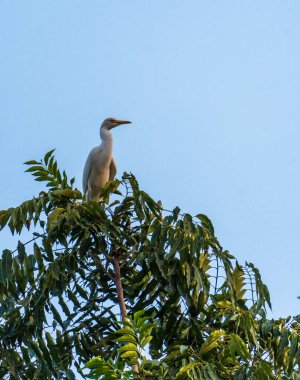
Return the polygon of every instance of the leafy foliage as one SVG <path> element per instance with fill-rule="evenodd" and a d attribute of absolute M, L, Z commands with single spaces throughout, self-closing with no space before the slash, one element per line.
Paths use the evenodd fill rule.
<path fill-rule="evenodd" d="M 116 180 L 107 184 L 103 190 L 101 202 L 86 202 L 80 191 L 74 188 L 74 179 L 69 181 L 66 173 L 59 170 L 51 150 L 42 161 L 27 161 L 28 171 L 39 181 L 43 181 L 49 190 L 42 191 L 39 196 L 7 210 L 0 211 L 0 230 L 8 226 L 12 233 L 21 234 L 24 228 L 32 231 L 32 240 L 25 244 L 19 242 L 16 251 L 4 250 L 0 262 L 0 379 L 76 379 L 75 368 L 84 378 L 105 379 L 237 379 L 297 379 L 300 359 L 299 328 L 299 317 L 275 320 L 266 319 L 266 308 L 271 306 L 269 294 L 257 268 L 251 263 L 239 264 L 231 254 L 222 248 L 215 235 L 211 221 L 203 214 L 193 216 L 181 213 L 179 207 L 168 213 L 146 193 L 140 189 L 134 175 L 125 173 L 121 181 Z M 121 323 L 118 312 L 119 301 L 114 260 L 119 262 L 125 301 L 130 317 Z M 138 375 L 132 371 L 131 365 L 138 365 Z"/>

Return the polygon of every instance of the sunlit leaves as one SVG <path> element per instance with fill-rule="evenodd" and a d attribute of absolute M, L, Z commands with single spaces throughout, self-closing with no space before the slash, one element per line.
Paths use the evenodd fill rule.
<path fill-rule="evenodd" d="M 206 340 L 201 347 L 200 352 L 201 355 L 203 355 L 215 348 L 218 347 L 221 340 L 221 338 L 223 338 L 225 334 L 225 332 L 221 330 L 216 330 L 211 333 L 211 334 Z"/>
<path fill-rule="evenodd" d="M 134 364 L 139 364 L 139 360 L 143 360 L 143 356 L 142 351 L 152 339 L 151 332 L 155 324 L 150 323 L 150 317 L 145 316 L 145 311 L 143 310 L 135 313 L 132 319 L 129 318 L 128 321 L 122 321 L 123 327 L 117 330 L 116 333 L 119 337 L 113 340 L 115 341 L 113 342 L 124 343 L 119 349 L 120 356 L 131 365 Z"/>
<path fill-rule="evenodd" d="M 154 326 L 150 321 L 150 317 L 144 315 L 146 311 L 142 310 L 135 313 L 132 318 L 128 317 L 127 320 L 122 322 L 123 327 L 119 328 L 115 333 L 118 337 L 112 341 L 119 344 L 118 349 L 119 359 L 114 363 L 107 361 L 100 357 L 94 358 L 87 363 L 86 367 L 90 369 L 89 377 L 97 379 L 115 379 L 136 378 L 132 370 L 123 371 L 119 372 L 119 368 L 124 366 L 124 362 L 132 366 L 138 364 L 139 372 L 138 376 L 144 379 L 146 374 L 149 374 L 149 366 L 152 367 L 143 354 L 144 349 L 151 340 L 152 339 L 151 332 Z M 123 377 L 119 377 L 121 373 Z"/>
<path fill-rule="evenodd" d="M 92 359 L 86 364 L 86 368 L 90 369 L 89 378 L 93 379 L 106 380 L 120 380 L 123 378 L 120 373 L 115 367 L 112 363 L 106 361 L 100 357 L 97 357 Z"/>
<path fill-rule="evenodd" d="M 229 351 L 230 357 L 234 359 L 239 357 L 247 363 L 251 356 L 247 346 L 245 343 L 238 334 L 236 334 L 232 333 L 228 338 L 229 338 L 228 346 L 227 347 Z"/>

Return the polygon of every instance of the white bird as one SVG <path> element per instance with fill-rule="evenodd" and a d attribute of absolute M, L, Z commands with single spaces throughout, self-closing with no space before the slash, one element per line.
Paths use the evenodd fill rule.
<path fill-rule="evenodd" d="M 106 118 L 103 122 L 100 128 L 100 136 L 102 141 L 100 145 L 91 150 L 88 156 L 84 167 L 83 176 L 83 191 L 86 196 L 87 200 L 93 200 L 98 201 L 102 187 L 109 181 L 113 180 L 116 174 L 116 164 L 112 154 L 113 143 L 112 134 L 110 130 L 122 124 L 130 124 L 130 121 L 118 120 L 114 118 Z"/>

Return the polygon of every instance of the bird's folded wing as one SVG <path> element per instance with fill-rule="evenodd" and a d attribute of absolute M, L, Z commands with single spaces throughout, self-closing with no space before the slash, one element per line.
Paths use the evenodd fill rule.
<path fill-rule="evenodd" d="M 117 170 L 116 169 L 116 163 L 113 157 L 112 157 L 110 165 L 109 180 L 110 181 L 114 180 Z"/>
<path fill-rule="evenodd" d="M 90 175 L 91 169 L 91 155 L 89 155 L 87 159 L 84 167 L 83 176 L 82 184 L 83 188 L 83 194 L 87 194 L 86 193 L 88 189 L 88 180 Z"/>

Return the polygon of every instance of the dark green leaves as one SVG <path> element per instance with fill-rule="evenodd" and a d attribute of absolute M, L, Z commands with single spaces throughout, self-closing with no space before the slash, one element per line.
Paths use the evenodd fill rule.
<path fill-rule="evenodd" d="M 4 228 L 8 221 L 11 215 L 9 210 L 1 210 L 0 213 L 0 230 L 2 230 Z"/>
<path fill-rule="evenodd" d="M 30 173 L 34 176 L 36 181 L 46 182 L 46 186 L 50 188 L 51 190 L 56 189 L 61 189 L 72 188 L 74 181 L 74 177 L 69 182 L 65 171 L 61 172 L 58 168 L 58 166 L 53 154 L 55 149 L 54 149 L 45 154 L 44 159 L 39 162 L 33 160 L 25 162 L 24 164 L 30 167 L 25 171 Z"/>
<path fill-rule="evenodd" d="M 11 251 L 7 250 L 4 250 L 2 255 L 2 259 L 0 263 L 1 267 L 1 277 L 4 285 L 5 283 L 6 285 L 7 281 L 10 281 L 12 274 L 12 256 Z"/>

